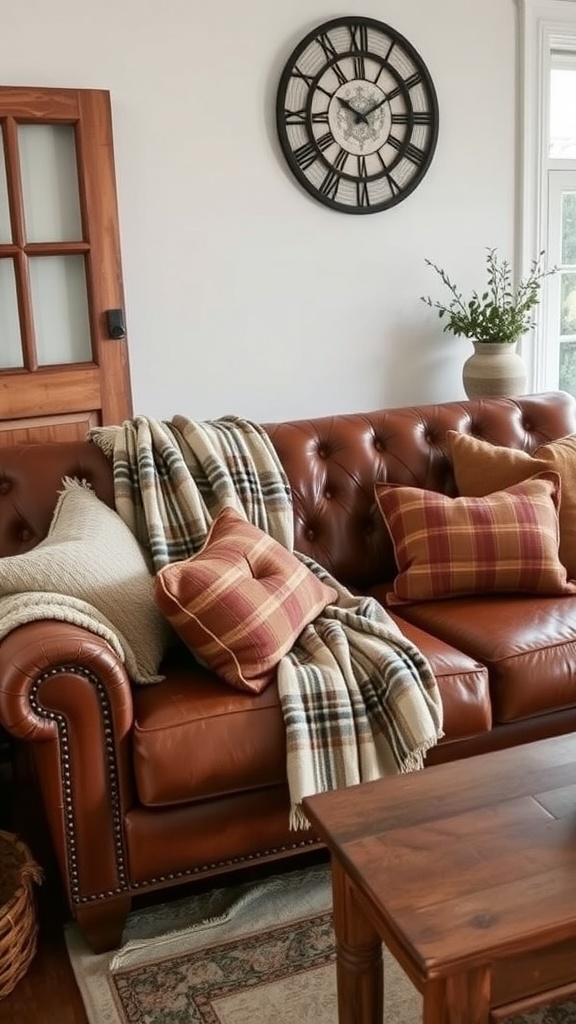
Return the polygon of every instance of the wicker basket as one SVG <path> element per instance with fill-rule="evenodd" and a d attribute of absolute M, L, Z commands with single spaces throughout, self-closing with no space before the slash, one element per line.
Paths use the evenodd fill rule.
<path fill-rule="evenodd" d="M 24 975 L 35 953 L 38 927 L 33 892 L 33 883 L 42 881 L 42 871 L 33 859 L 26 845 L 12 833 L 0 831 L 0 998 L 7 995 Z"/>

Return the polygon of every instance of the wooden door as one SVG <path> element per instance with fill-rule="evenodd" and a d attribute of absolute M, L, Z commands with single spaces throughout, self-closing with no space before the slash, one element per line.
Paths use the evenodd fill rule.
<path fill-rule="evenodd" d="M 108 91 L 42 88 L 0 87 L 0 444 L 83 438 L 91 426 L 119 422 L 133 415 L 126 333 L 112 323 L 109 311 L 121 311 L 121 323 L 124 307 L 110 102 Z"/>

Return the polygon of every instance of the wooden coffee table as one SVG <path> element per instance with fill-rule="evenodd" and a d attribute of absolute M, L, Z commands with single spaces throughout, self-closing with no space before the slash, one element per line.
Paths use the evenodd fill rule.
<path fill-rule="evenodd" d="M 423 1024 L 494 1024 L 515 1013 L 576 995 L 576 733 L 429 768 L 413 773 L 305 798 L 303 809 L 331 853 L 336 944 L 339 1024 L 381 1024 L 383 1013 L 382 941 L 423 996 Z"/>

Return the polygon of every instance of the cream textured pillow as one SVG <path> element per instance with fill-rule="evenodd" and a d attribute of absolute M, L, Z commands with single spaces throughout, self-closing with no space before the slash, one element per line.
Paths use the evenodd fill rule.
<path fill-rule="evenodd" d="M 154 600 L 154 577 L 149 570 L 143 551 L 131 532 L 117 513 L 100 500 L 90 489 L 76 481 L 69 481 L 58 500 L 47 537 L 34 548 L 25 553 L 0 559 L 0 595 L 4 614 L 9 616 L 12 605 L 18 605 L 21 614 L 26 603 L 31 606 L 28 618 L 38 618 L 34 613 L 34 599 L 51 609 L 49 616 L 88 625 L 84 620 L 94 616 L 94 632 L 106 636 L 106 627 L 117 635 L 130 674 L 138 682 L 156 682 L 159 665 L 167 644 L 169 632 Z"/>
<path fill-rule="evenodd" d="M 394 582 L 393 593 L 388 596 L 389 603 L 424 601 L 482 593 L 508 592 L 515 593 L 576 594 L 576 584 L 568 583 L 565 569 L 558 559 L 558 502 L 559 480 L 557 473 L 545 472 L 508 489 L 482 497 L 449 498 L 439 493 L 408 486 L 375 484 L 376 498 L 392 539 L 399 572 Z"/>
<path fill-rule="evenodd" d="M 495 445 L 463 433 L 447 431 L 447 444 L 459 495 L 480 496 L 508 487 L 544 470 L 552 470 L 559 474 L 561 482 L 561 499 L 559 513 L 560 541 L 560 559 L 566 568 L 570 579 L 576 579 L 576 435 L 570 435 L 540 446 L 532 456 L 525 452 Z"/>
<path fill-rule="evenodd" d="M 213 522 L 203 548 L 188 559 L 167 565 L 158 571 L 156 579 L 156 597 L 160 607 L 180 637 L 201 660 L 236 688 L 259 693 L 270 683 L 280 660 L 291 648 L 302 630 L 330 604 L 337 601 L 336 591 L 322 583 L 295 555 L 232 508 L 226 506 Z"/>

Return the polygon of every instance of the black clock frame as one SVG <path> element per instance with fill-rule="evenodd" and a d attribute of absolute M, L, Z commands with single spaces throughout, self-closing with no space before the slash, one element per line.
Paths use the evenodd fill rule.
<path fill-rule="evenodd" d="M 321 24 L 309 32 L 293 50 L 282 71 L 276 98 L 276 123 L 281 149 L 295 178 L 316 200 L 333 209 L 351 214 L 370 214 L 391 208 L 406 198 L 419 185 L 429 168 L 435 152 L 439 128 L 439 112 L 437 95 L 429 70 L 415 47 L 400 33 L 383 22 L 368 17 L 349 16 L 335 18 Z M 366 160 L 357 154 L 359 173 L 351 174 L 343 170 L 350 152 L 342 148 L 335 163 L 325 157 L 324 151 L 335 141 L 327 124 L 327 132 L 318 139 L 312 130 L 313 118 L 313 98 L 319 81 L 330 67 L 338 79 L 346 81 L 338 62 L 348 58 L 352 60 L 355 73 L 350 82 L 364 79 L 366 58 L 381 64 L 396 81 L 396 87 L 386 96 L 386 100 L 402 94 L 406 113 L 391 116 L 393 121 L 407 125 L 402 142 L 390 133 L 384 141 L 398 148 L 394 160 L 386 165 L 380 156 L 382 167 L 378 173 L 366 174 Z M 298 69 L 298 59 L 314 41 L 319 43 L 326 56 L 326 61 L 313 77 L 307 76 Z M 289 85 L 293 77 L 307 81 L 306 107 L 296 111 L 287 109 L 286 98 Z M 416 70 L 405 79 L 387 59 L 396 46 L 405 53 Z M 387 198 L 372 205 L 369 198 L 369 182 L 383 178 L 387 178 L 391 191 Z M 368 28 L 390 39 L 390 46 L 385 57 L 367 48 Z M 350 33 L 350 48 L 342 52 L 335 48 L 327 33 L 334 28 L 347 28 Z M 355 204 L 340 202 L 337 198 L 339 179 L 355 183 L 357 200 Z M 415 168 L 408 180 L 398 185 L 392 173 L 405 156 Z M 426 93 L 426 111 L 414 111 L 409 90 L 417 84 L 421 85 Z M 304 127 L 308 141 L 295 149 L 291 143 L 288 128 L 291 124 Z M 416 125 L 426 125 L 429 129 L 424 151 L 410 142 Z M 311 180 L 304 172 L 319 160 L 326 172 L 320 187 Z M 362 112 L 352 111 L 365 120 Z"/>

